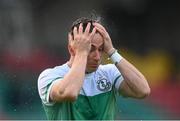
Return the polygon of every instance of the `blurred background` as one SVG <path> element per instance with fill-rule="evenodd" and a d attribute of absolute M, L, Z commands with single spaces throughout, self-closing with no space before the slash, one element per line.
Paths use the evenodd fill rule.
<path fill-rule="evenodd" d="M 138 68 L 147 78 L 151 88 L 151 95 L 147 98 L 143 100 L 139 100 L 119 97 L 118 104 L 117 119 L 155 119 L 159 120 L 166 119 L 180 119 L 180 61 L 180 1 L 176 0 L 95 0 L 88 1 L 82 0 L 9 0 L 0 0 L 0 119 L 46 119 L 45 113 L 41 104 L 37 89 L 37 80 L 39 75 L 44 69 L 60 65 L 67 61 L 69 56 L 67 49 L 67 33 L 73 21 L 82 16 L 89 16 L 93 12 L 102 17 L 103 24 L 107 29 L 113 41 L 114 46 L 118 49 L 120 53 Z M 104 63 L 108 63 L 107 59 L 104 59 Z"/>

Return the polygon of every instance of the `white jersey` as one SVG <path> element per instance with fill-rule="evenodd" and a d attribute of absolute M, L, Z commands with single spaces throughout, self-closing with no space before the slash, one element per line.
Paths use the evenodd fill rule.
<path fill-rule="evenodd" d="M 114 105 L 115 97 L 115 92 L 119 89 L 120 85 L 123 80 L 123 77 L 114 64 L 100 65 L 97 70 L 91 73 L 87 74 L 85 74 L 85 77 L 84 82 L 79 94 L 78 98 L 74 103 L 70 104 L 60 103 L 57 106 L 57 103 L 51 102 L 49 100 L 49 94 L 52 86 L 55 81 L 61 81 L 68 72 L 70 69 L 66 62 L 65 64 L 55 67 L 56 68 L 47 69 L 41 73 L 38 79 L 38 88 L 39 94 L 44 106 L 48 119 L 94 119 L 91 117 L 95 117 L 95 119 L 113 119 L 115 104 Z M 100 110 L 102 112 L 103 109 L 104 114 L 100 114 Z M 87 108 L 91 109 L 86 113 Z M 99 102 L 103 103 L 101 104 L 103 105 L 98 105 Z M 111 111 L 112 115 L 109 114 L 109 111 Z M 56 107 L 59 106 L 59 108 L 54 108 L 52 107 Z M 88 99 L 88 103 L 84 103 L 87 101 Z M 68 112 L 67 110 L 68 107 Z M 65 112 L 67 113 L 62 113 Z M 70 114 L 65 114 L 68 113 Z"/>

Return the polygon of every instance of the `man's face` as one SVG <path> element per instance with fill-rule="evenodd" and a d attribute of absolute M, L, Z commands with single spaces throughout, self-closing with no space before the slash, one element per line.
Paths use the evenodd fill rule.
<path fill-rule="evenodd" d="M 91 42 L 92 46 L 91 44 L 91 50 L 89 54 L 87 59 L 86 72 L 92 72 L 96 70 L 101 62 L 102 55 L 103 51 L 103 43 L 104 45 L 103 37 L 98 33 L 96 33 L 93 38 Z"/>

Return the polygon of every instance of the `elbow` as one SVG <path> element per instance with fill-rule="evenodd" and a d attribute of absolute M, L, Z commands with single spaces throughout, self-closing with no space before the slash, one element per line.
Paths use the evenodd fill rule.
<path fill-rule="evenodd" d="M 145 89 L 143 93 L 143 98 L 144 98 L 150 95 L 151 91 L 149 87 Z"/>
<path fill-rule="evenodd" d="M 73 90 L 75 89 L 66 88 L 63 92 L 62 94 L 61 92 L 62 98 L 63 96 L 63 101 L 68 101 L 72 102 L 76 101 L 78 97 L 79 91 Z"/>
<path fill-rule="evenodd" d="M 56 91 L 53 93 L 52 94 L 52 99 L 56 102 L 62 102 L 66 101 L 73 102 L 77 100 L 78 95 L 79 94 L 75 92 L 77 91 L 66 90 L 68 91 L 65 90 L 63 91 Z"/>
<path fill-rule="evenodd" d="M 143 99 L 149 96 L 151 92 L 151 90 L 148 84 L 149 83 L 145 83 L 143 87 L 143 84 L 142 87 L 138 96 L 138 98 Z M 144 81 L 145 82 L 147 82 L 146 78 Z"/>
<path fill-rule="evenodd" d="M 79 94 L 74 91 L 70 91 L 68 92 L 64 95 L 64 101 L 68 101 L 73 102 L 77 100 L 78 95 Z"/>
<path fill-rule="evenodd" d="M 143 99 L 150 95 L 151 90 L 149 89 L 151 88 L 147 87 L 145 88 L 144 88 L 138 96 L 139 99 Z"/>

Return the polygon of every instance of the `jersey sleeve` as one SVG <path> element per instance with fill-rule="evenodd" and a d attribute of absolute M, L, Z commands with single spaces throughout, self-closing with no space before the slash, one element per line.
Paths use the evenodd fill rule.
<path fill-rule="evenodd" d="M 63 77 L 61 76 L 56 72 L 52 69 L 47 69 L 41 73 L 38 79 L 38 91 L 41 99 L 43 103 L 43 104 L 48 105 L 53 105 L 54 103 L 55 102 L 50 102 L 49 98 L 50 96 L 50 91 L 52 87 L 53 84 L 57 81 L 61 80 Z"/>
<path fill-rule="evenodd" d="M 107 67 L 109 79 L 111 80 L 116 90 L 118 91 L 121 84 L 124 79 L 122 75 L 115 65 L 113 64 L 108 64 Z"/>

